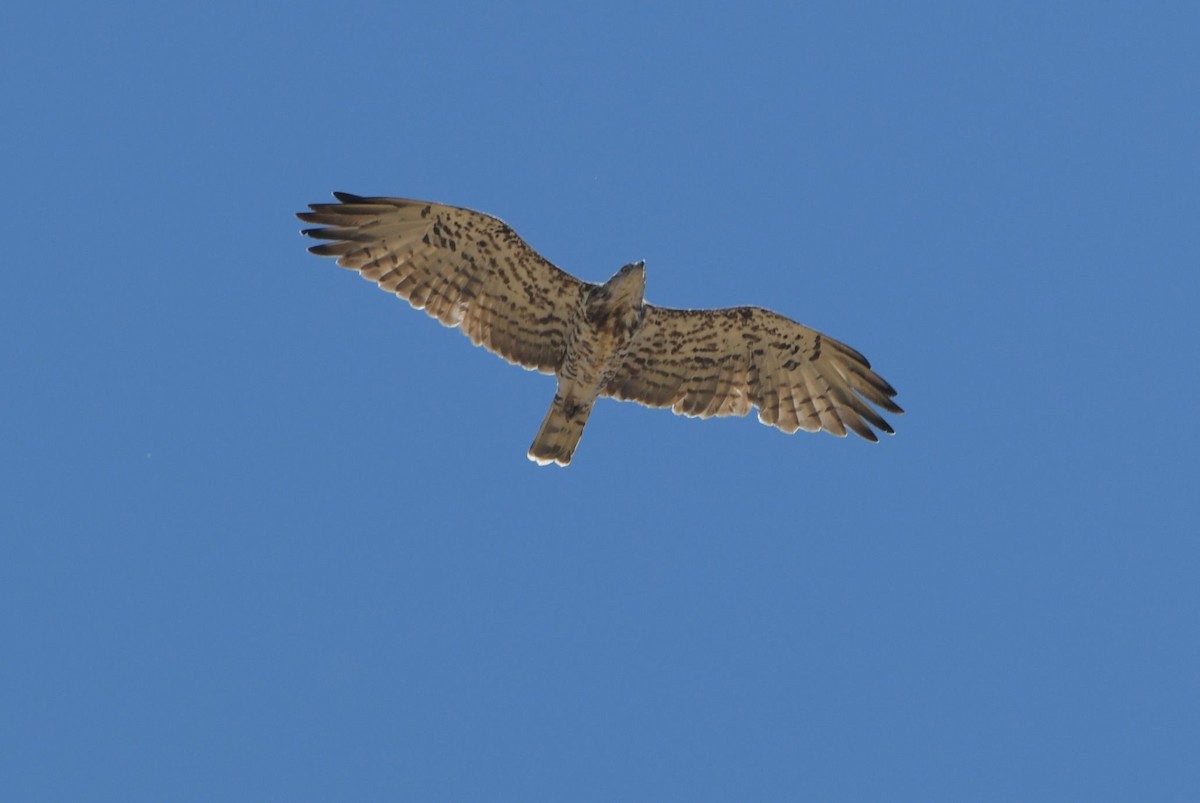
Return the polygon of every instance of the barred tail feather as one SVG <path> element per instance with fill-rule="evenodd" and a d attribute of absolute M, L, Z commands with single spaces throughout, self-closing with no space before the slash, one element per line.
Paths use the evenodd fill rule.
<path fill-rule="evenodd" d="M 582 434 L 591 410 L 591 404 L 585 408 L 566 403 L 560 396 L 556 396 L 528 452 L 529 459 L 541 465 L 555 463 L 563 467 L 569 464 Z"/>

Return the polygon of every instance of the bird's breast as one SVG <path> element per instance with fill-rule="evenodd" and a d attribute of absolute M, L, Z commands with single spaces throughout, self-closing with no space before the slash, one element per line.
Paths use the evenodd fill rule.
<path fill-rule="evenodd" d="M 642 319 L 638 309 L 631 304 L 613 303 L 591 303 L 584 306 L 576 317 L 567 345 L 567 351 L 562 373 L 564 377 L 577 380 L 579 384 L 599 387 L 608 381 L 620 365 Z"/>

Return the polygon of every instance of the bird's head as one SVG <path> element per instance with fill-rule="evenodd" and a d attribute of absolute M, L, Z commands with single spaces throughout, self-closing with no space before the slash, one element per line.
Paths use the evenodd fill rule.
<path fill-rule="evenodd" d="M 643 300 L 645 285 L 644 261 L 638 261 L 626 265 L 610 278 L 605 286 L 609 291 L 610 298 L 639 306 Z"/>

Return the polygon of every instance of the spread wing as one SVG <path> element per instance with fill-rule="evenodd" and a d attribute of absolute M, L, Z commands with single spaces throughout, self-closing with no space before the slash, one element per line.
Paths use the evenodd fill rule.
<path fill-rule="evenodd" d="M 774 312 L 753 307 L 706 310 L 675 310 L 646 305 L 646 318 L 604 395 L 657 407 L 671 407 L 675 413 L 698 417 L 744 415 L 757 406 L 759 421 L 787 432 L 824 430 L 843 437 L 849 429 L 871 442 L 879 440 L 871 426 L 891 435 L 893 429 L 870 405 L 899 414 L 904 411 L 891 400 L 897 392 L 872 369 L 865 357 L 852 348 Z"/>
<path fill-rule="evenodd" d="M 313 254 L 337 257 L 337 265 L 354 270 L 450 327 L 459 327 L 472 341 L 523 367 L 553 374 L 560 365 L 565 351 L 567 323 L 586 284 L 555 267 L 527 244 L 505 223 L 484 213 L 424 201 L 334 193 L 340 203 L 312 204 L 309 212 L 298 213 L 299 219 L 322 226 L 302 231 L 311 238 L 332 241 L 309 248 Z"/>

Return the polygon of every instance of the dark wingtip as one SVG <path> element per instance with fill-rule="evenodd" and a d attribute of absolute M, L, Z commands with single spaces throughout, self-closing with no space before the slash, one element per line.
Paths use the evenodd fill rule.
<path fill-rule="evenodd" d="M 335 198 L 343 203 L 355 203 L 362 202 L 366 200 L 363 196 L 359 196 L 354 194 L 343 192 L 334 191 L 333 194 Z"/>
<path fill-rule="evenodd" d="M 346 253 L 353 244 L 345 241 L 340 241 L 336 242 L 328 242 L 308 247 L 308 251 L 313 254 L 320 256 L 341 256 Z"/>

